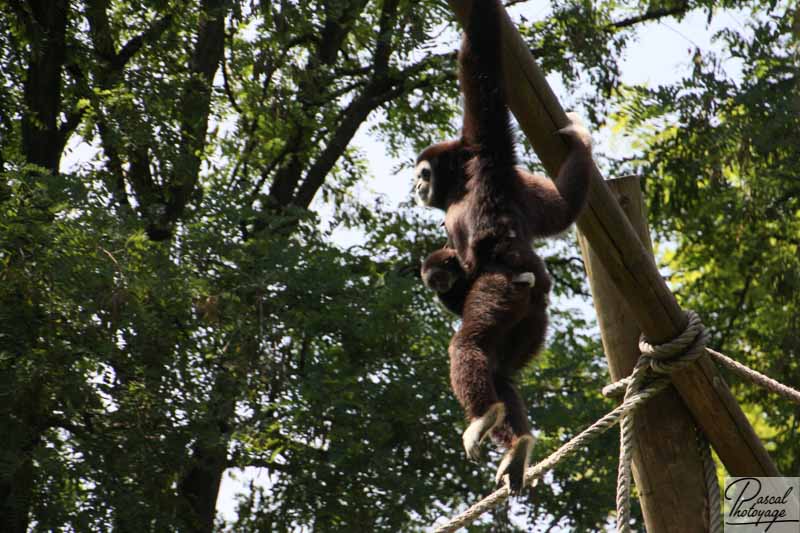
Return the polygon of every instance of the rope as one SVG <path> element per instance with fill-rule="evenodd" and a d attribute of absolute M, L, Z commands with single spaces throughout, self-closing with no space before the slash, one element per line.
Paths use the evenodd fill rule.
<path fill-rule="evenodd" d="M 723 354 L 706 347 L 706 352 L 710 355 L 712 359 L 741 377 L 799 404 L 800 402 L 800 391 L 785 385 L 754 370 L 738 362 Z"/>
<path fill-rule="evenodd" d="M 620 455 L 617 484 L 617 528 L 620 533 L 630 533 L 630 512 L 631 468 L 635 427 L 633 413 L 639 406 L 663 390 L 671 383 L 670 374 L 691 364 L 705 354 L 740 376 L 800 404 L 800 392 L 753 370 L 705 346 L 709 336 L 696 313 L 689 309 L 687 326 L 677 337 L 663 344 L 653 345 L 642 338 L 639 344 L 641 355 L 630 376 L 604 387 L 602 393 L 609 397 L 624 395 L 622 404 L 602 417 L 543 460 L 526 471 L 523 485 L 527 486 L 592 440 L 620 422 Z M 702 434 L 698 435 L 706 485 L 709 527 L 709 533 L 722 533 L 721 500 L 715 465 L 707 442 Z M 504 486 L 445 523 L 435 528 L 433 533 L 451 533 L 467 525 L 508 498 L 510 489 Z"/>
<path fill-rule="evenodd" d="M 704 479 L 706 486 L 707 498 L 706 505 L 707 503 L 708 529 L 709 533 L 723 533 L 720 488 L 716 473 L 716 464 L 711 453 L 711 447 L 702 431 L 698 430 L 697 437 L 704 473 Z"/>
<path fill-rule="evenodd" d="M 800 391 L 779 382 L 742 364 L 727 356 L 710 348 L 706 347 L 705 351 L 714 361 L 728 369 L 740 377 L 775 393 L 796 403 L 800 403 Z M 605 386 L 602 390 L 602 394 L 608 397 L 614 397 L 622 395 L 627 387 L 630 380 L 630 376 Z"/>
<path fill-rule="evenodd" d="M 630 376 L 622 380 L 626 383 L 625 398 L 657 383 L 663 388 L 670 383 L 669 375 L 673 372 L 689 365 L 702 356 L 708 336 L 698 315 L 692 311 L 687 311 L 688 320 L 685 329 L 675 338 L 662 344 L 654 345 L 649 343 L 642 337 L 639 342 L 640 356 Z M 617 532 L 630 533 L 630 498 L 632 482 L 631 468 L 634 446 L 635 425 L 633 413 L 627 412 L 621 423 L 620 438 L 620 449 L 617 484 Z"/>
<path fill-rule="evenodd" d="M 666 387 L 668 381 L 653 388 L 649 388 L 626 400 L 619 406 L 605 415 L 562 446 L 548 457 L 528 469 L 525 475 L 523 485 L 527 486 L 563 460 L 576 452 L 583 446 L 615 425 L 626 412 L 633 410 Z M 508 487 L 504 486 L 480 501 L 465 511 L 434 529 L 434 533 L 450 533 L 472 522 L 485 512 L 505 501 L 509 495 Z"/>
<path fill-rule="evenodd" d="M 634 446 L 634 417 L 632 413 L 626 413 L 620 423 L 620 449 L 617 480 L 617 530 L 622 533 L 629 533 L 630 516 L 631 466 L 632 454 Z M 645 379 L 649 365 L 647 361 L 640 357 L 631 375 L 625 393 L 625 400 L 643 389 L 645 385 Z M 668 380 L 662 379 L 658 383 L 666 387 Z"/>

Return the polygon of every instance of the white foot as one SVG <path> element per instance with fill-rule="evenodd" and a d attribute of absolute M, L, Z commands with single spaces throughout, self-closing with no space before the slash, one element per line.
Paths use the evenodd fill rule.
<path fill-rule="evenodd" d="M 527 283 L 532 288 L 535 284 L 536 276 L 531 272 L 523 272 L 525 273 L 515 274 L 512 278 L 512 283 Z"/>
<path fill-rule="evenodd" d="M 481 442 L 489 435 L 492 430 L 504 420 L 505 416 L 505 405 L 501 402 L 497 402 L 491 406 L 487 412 L 482 416 L 473 420 L 465 431 L 462 436 L 463 444 L 467 455 L 469 459 L 474 461 L 479 458 Z"/>
<path fill-rule="evenodd" d="M 499 464 L 495 479 L 498 486 L 504 481 L 508 484 L 511 495 L 519 495 L 523 487 L 525 473 L 529 465 L 529 462 L 535 440 L 532 435 L 524 435 L 516 440 L 510 449 L 504 456 Z"/>

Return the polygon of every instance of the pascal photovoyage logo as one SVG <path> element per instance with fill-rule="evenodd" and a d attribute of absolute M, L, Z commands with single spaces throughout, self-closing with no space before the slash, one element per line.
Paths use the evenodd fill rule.
<path fill-rule="evenodd" d="M 759 478 L 755 477 L 726 477 L 723 494 L 724 514 L 724 528 L 727 533 L 800 533 L 800 478 L 784 477 Z"/>

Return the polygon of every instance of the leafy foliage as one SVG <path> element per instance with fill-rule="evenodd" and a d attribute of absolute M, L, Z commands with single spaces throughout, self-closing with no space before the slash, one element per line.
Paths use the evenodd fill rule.
<path fill-rule="evenodd" d="M 404 155 L 453 131 L 459 111 L 455 73 L 456 30 L 445 2 L 394 0 L 241 2 L 237 0 L 81 1 L 0 0 L 0 261 L 0 530 L 292 531 L 297 530 L 417 531 L 488 492 L 497 456 L 480 465 L 466 463 L 460 444 L 461 410 L 449 392 L 447 346 L 455 321 L 440 311 L 414 275 L 420 258 L 443 242 L 441 228 L 407 205 L 392 209 L 354 194 L 367 172 L 366 156 L 350 142 L 369 117 L 382 117 L 373 130 L 393 155 Z M 791 384 L 798 382 L 796 305 L 798 208 L 796 200 L 797 43 L 788 6 L 753 1 L 725 3 L 754 14 L 747 30 L 722 32 L 726 53 L 745 66 L 740 80 L 724 76 L 717 58 L 702 55 L 693 77 L 653 90 L 620 86 L 618 63 L 638 24 L 699 9 L 713 15 L 714 2 L 584 2 L 559 0 L 545 20 L 520 22 L 544 68 L 561 75 L 570 89 L 589 81 L 598 121 L 609 107 L 635 135 L 643 153 L 620 166 L 646 171 L 653 224 L 671 246 L 664 257 L 686 304 L 699 309 L 716 333 L 715 343 Z M 587 291 L 574 245 L 565 238 L 544 250 L 558 290 L 548 348 L 520 383 L 538 432 L 537 458 L 546 455 L 610 407 L 598 392 L 607 379 L 593 325 L 582 317 Z M 617 438 L 612 433 L 550 475 L 527 499 L 474 526 L 474 531 L 516 531 L 523 522 L 553 529 L 602 530 L 613 506 Z M 797 413 L 742 390 L 742 396 L 762 418 L 783 470 L 797 472 Z M 240 495 L 237 520 L 227 522 L 214 512 L 222 476 L 257 467 L 268 479 Z M 332 238 L 336 227 L 358 231 L 362 244 L 345 249 Z"/>

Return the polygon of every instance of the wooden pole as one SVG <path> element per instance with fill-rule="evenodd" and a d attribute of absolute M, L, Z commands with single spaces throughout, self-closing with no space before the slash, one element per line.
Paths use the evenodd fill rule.
<path fill-rule="evenodd" d="M 672 339 L 686 326 L 687 318 L 663 280 L 651 255 L 647 252 L 595 167 L 591 178 L 588 204 L 578 221 L 578 226 L 611 279 L 625 299 L 638 325 L 650 341 L 657 343 Z M 778 476 L 777 469 L 738 405 L 720 374 L 708 357 L 704 357 L 671 377 L 685 403 L 731 474 L 737 476 Z M 510 108 L 548 172 L 553 176 L 566 156 L 567 144 L 554 132 L 568 125 L 568 119 L 521 37 L 505 12 L 503 18 L 504 68 Z M 471 6 L 471 0 L 449 0 L 450 5 L 462 23 Z"/>
<path fill-rule="evenodd" d="M 691 416 L 674 387 L 670 387 L 640 407 L 635 416 L 633 472 L 641 503 L 647 533 L 702 533 L 708 530 L 705 514 L 706 493 L 702 460 L 697 443 L 695 426 Z M 638 344 L 640 330 L 623 296 L 614 284 L 585 236 L 579 232 L 578 238 L 587 272 L 600 328 L 603 345 L 612 379 L 616 381 L 630 374 L 640 355 Z M 647 250 L 652 251 L 644 205 L 638 177 L 632 176 L 606 182 Z"/>

